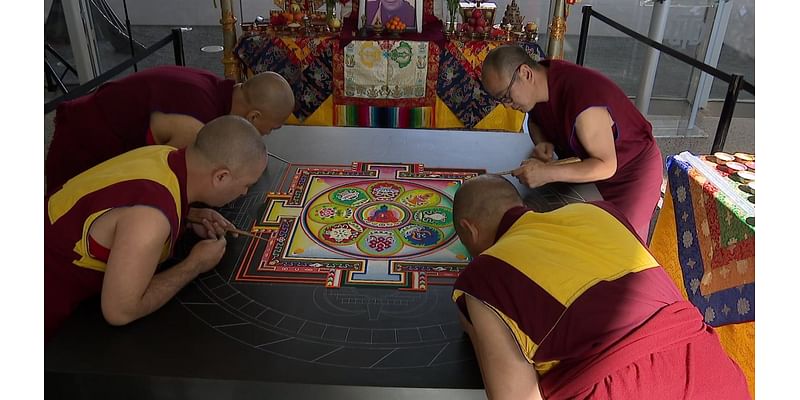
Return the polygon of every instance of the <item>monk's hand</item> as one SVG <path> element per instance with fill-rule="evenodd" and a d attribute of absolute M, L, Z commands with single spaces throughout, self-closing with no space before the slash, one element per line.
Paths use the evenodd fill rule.
<path fill-rule="evenodd" d="M 522 184 L 527 186 L 530 188 L 535 188 L 550 182 L 548 181 L 546 174 L 548 166 L 540 160 L 535 158 L 531 158 L 523 161 L 520 166 L 512 172 L 512 176 L 516 177 Z"/>
<path fill-rule="evenodd" d="M 206 272 L 214 268 L 219 263 L 225 252 L 227 243 L 225 237 L 223 236 L 217 239 L 205 239 L 195 244 L 187 258 L 192 260 L 198 274 Z"/>
<path fill-rule="evenodd" d="M 549 162 L 553 160 L 554 152 L 554 145 L 549 142 L 541 142 L 535 146 L 533 150 L 532 157 L 540 160 L 544 162 Z"/>
<path fill-rule="evenodd" d="M 204 239 L 212 239 L 225 236 L 225 232 L 236 227 L 218 212 L 209 208 L 190 208 L 188 215 L 188 220 L 193 221 L 190 225 L 194 232 L 200 237 Z"/>

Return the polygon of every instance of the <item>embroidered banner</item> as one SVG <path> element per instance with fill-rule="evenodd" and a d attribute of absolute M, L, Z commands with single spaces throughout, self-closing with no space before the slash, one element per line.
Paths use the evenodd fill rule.
<path fill-rule="evenodd" d="M 428 65 L 428 42 L 390 41 L 353 41 L 344 48 L 344 96 L 371 99 L 421 98 L 425 97 Z"/>

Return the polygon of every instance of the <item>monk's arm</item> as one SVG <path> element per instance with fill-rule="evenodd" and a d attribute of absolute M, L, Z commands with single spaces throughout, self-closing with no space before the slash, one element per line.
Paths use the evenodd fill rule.
<path fill-rule="evenodd" d="M 149 314 L 162 306 L 177 293 L 180 289 L 197 276 L 202 266 L 200 260 L 189 257 L 171 268 L 154 275 L 164 244 L 168 240 L 170 233 L 170 225 L 167 219 L 159 210 L 149 207 L 137 206 L 126 210 L 117 220 L 113 242 L 106 268 L 101 295 L 101 306 L 104 317 L 111 325 L 123 325 Z"/>
<path fill-rule="evenodd" d="M 531 157 L 546 162 L 552 160 L 554 152 L 554 145 L 546 139 L 540 128 L 538 126 L 529 115 L 528 118 L 528 126 L 529 134 L 534 144 L 534 149 L 531 154 Z"/>
<path fill-rule="evenodd" d="M 529 114 L 527 123 L 528 125 L 528 129 L 529 135 L 535 145 L 545 142 L 546 140 L 540 129 L 530 116 Z"/>
<path fill-rule="evenodd" d="M 608 179 L 616 173 L 617 167 L 616 151 L 613 134 L 613 120 L 605 107 L 591 107 L 581 113 L 577 118 L 575 127 L 577 138 L 589 156 L 578 163 L 559 165 L 547 166 L 547 182 L 567 182 L 576 183 L 593 182 Z"/>
<path fill-rule="evenodd" d="M 199 131 L 204 125 L 202 122 L 191 116 L 180 114 L 167 114 L 159 112 L 155 112 L 151 114 L 149 126 L 156 144 L 172 146 L 178 148 L 184 148 L 193 143 Z"/>
<path fill-rule="evenodd" d="M 523 356 L 510 330 L 495 312 L 482 302 L 466 294 L 467 308 L 472 322 L 471 327 L 472 331 L 471 340 L 477 356 L 486 389 L 487 395 L 490 400 L 503 400 L 508 399 L 523 400 L 540 400 L 537 374 L 534 368 Z"/>

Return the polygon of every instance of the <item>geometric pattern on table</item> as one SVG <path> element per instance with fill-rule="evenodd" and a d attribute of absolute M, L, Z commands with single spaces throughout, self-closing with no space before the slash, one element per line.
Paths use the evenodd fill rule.
<path fill-rule="evenodd" d="M 684 161 L 669 157 L 667 161 L 667 172 L 669 176 L 669 186 L 674 202 L 678 252 L 684 283 L 689 299 L 700 311 L 710 326 L 755 321 L 755 228 L 748 224 L 741 211 L 735 206 L 705 177 Z"/>
<path fill-rule="evenodd" d="M 353 285 L 393 286 L 402 290 L 425 291 L 429 284 L 450 285 L 469 261 L 469 254 L 456 236 L 452 221 L 452 198 L 463 181 L 478 174 L 476 170 L 426 170 L 422 164 L 385 164 L 356 162 L 349 168 L 298 168 L 288 193 L 271 193 L 267 195 L 264 211 L 250 231 L 267 240 L 250 239 L 244 256 L 237 267 L 235 281 L 316 284 L 331 288 Z"/>

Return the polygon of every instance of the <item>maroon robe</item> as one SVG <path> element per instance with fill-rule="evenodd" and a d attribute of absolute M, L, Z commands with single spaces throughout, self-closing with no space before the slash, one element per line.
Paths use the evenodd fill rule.
<path fill-rule="evenodd" d="M 454 291 L 461 291 L 492 307 L 506 322 L 524 356 L 545 369 L 547 364 L 553 365 L 545 372 L 537 371 L 539 387 L 543 398 L 550 400 L 573 399 L 732 399 L 750 399 L 747 383 L 742 371 L 724 350 L 714 329 L 705 324 L 699 310 L 684 298 L 661 266 L 630 272 L 638 264 L 630 258 L 636 249 L 625 252 L 618 237 L 593 235 L 593 229 L 612 230 L 583 225 L 571 218 L 573 237 L 590 237 L 589 242 L 549 236 L 550 244 L 525 238 L 525 226 L 545 228 L 554 221 L 548 219 L 537 223 L 536 217 L 520 221 L 529 210 L 525 207 L 515 207 L 505 213 L 497 227 L 496 242 L 512 236 L 518 250 L 524 252 L 527 265 L 513 265 L 489 252 L 476 256 L 454 283 Z M 590 286 L 565 303 L 554 295 L 559 291 L 541 280 L 544 270 L 535 260 L 549 257 L 558 246 L 564 246 L 560 254 L 572 254 L 569 248 L 606 249 L 608 259 L 614 259 L 622 275 L 593 280 Z M 561 275 L 556 282 L 584 279 L 574 273 L 583 270 L 569 258 L 559 257 L 559 269 L 547 269 L 546 274 L 551 277 Z M 622 223 L 633 238 L 633 229 L 609 202 L 590 202 Z M 455 301 L 466 319 L 471 321 L 463 294 Z M 526 347 L 520 336 L 536 344 L 532 356 L 525 355 Z"/>
<path fill-rule="evenodd" d="M 186 191 L 187 170 L 185 148 L 168 153 L 167 158 L 168 167 L 177 179 L 180 190 L 180 199 L 175 198 L 163 182 L 157 182 L 148 178 L 115 181 L 110 181 L 98 189 L 79 197 L 66 213 L 51 223 L 50 202 L 52 194 L 45 197 L 44 257 L 45 329 L 45 340 L 49 339 L 63 322 L 82 301 L 100 293 L 102 288 L 104 272 L 78 266 L 73 262 L 81 258 L 74 248 L 84 234 L 84 225 L 90 216 L 100 211 L 120 207 L 128 207 L 140 205 L 150 206 L 164 213 L 171 225 L 170 249 L 173 250 L 182 230 L 181 221 L 185 220 L 189 208 Z M 100 254 L 92 253 L 93 258 L 106 262 L 110 251 L 96 243 L 92 244 L 90 238 L 89 243 L 90 249 L 95 250 L 100 246 Z M 107 168 L 98 172 L 106 178 L 113 169 Z M 126 168 L 125 164 L 118 165 L 113 168 Z M 176 201 L 180 201 L 180 211 L 176 207 Z"/>
<path fill-rule="evenodd" d="M 662 308 L 640 326 L 607 349 L 592 357 L 576 362 L 559 365 L 539 382 L 541 392 L 544 398 L 555 400 L 565 399 L 588 399 L 605 400 L 628 399 L 666 400 L 677 399 L 713 399 L 742 400 L 751 399 L 743 372 L 724 350 L 714 329 L 704 323 L 702 315 L 690 302 L 683 300 Z"/>
<path fill-rule="evenodd" d="M 653 212 L 660 197 L 660 190 L 663 178 L 661 154 L 652 133 L 652 126 L 620 88 L 609 79 L 596 71 L 562 60 L 544 60 L 539 63 L 546 67 L 549 98 L 547 102 L 537 104 L 529 113 L 529 117 L 540 129 L 545 139 L 553 144 L 559 157 L 588 157 L 583 145 L 579 142 L 575 129 L 576 118 L 589 107 L 606 107 L 614 123 L 613 129 L 617 161 L 617 171 L 612 177 L 595 183 L 603 198 L 611 203 L 625 215 L 641 238 L 646 241 Z"/>
<path fill-rule="evenodd" d="M 115 81 L 107 82 L 88 95 L 60 104 L 56 112 L 54 136 L 46 160 L 45 169 L 47 192 L 51 193 L 63 185 L 69 179 L 103 161 L 128 151 L 145 145 L 151 113 L 156 112 L 190 115 L 204 123 L 230 112 L 234 81 L 221 78 L 205 70 L 175 66 L 161 66 L 144 70 Z"/>

